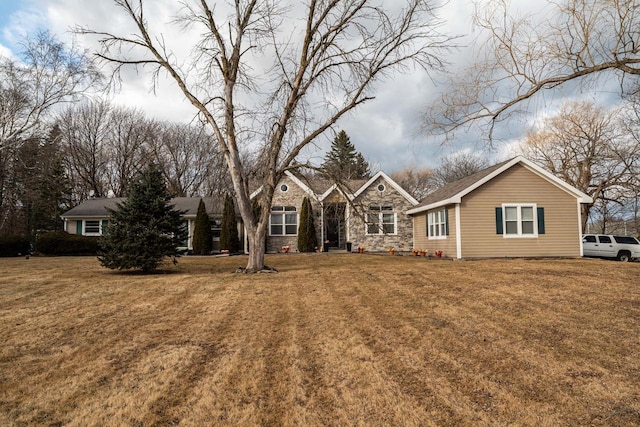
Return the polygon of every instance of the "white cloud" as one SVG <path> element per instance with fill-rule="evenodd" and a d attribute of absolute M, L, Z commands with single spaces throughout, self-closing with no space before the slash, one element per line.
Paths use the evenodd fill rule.
<path fill-rule="evenodd" d="M 376 85 L 375 98 L 336 124 L 335 129 L 345 129 L 358 150 L 362 152 L 370 163 L 380 164 L 383 170 L 390 172 L 412 164 L 420 167 L 437 165 L 440 158 L 461 149 L 479 150 L 484 147 L 479 135 L 472 131 L 460 135 L 455 144 L 442 147 L 439 139 L 417 133 L 419 117 L 439 89 L 422 70 L 405 74 L 399 74 Z M 23 0 L 24 7 L 11 17 L 9 26 L 1 30 L 7 43 L 15 44 L 24 34 L 47 27 L 62 40 L 68 42 L 74 37 L 70 29 L 79 26 L 121 34 L 133 34 L 132 22 L 111 1 L 61 0 Z M 123 75 L 124 79 L 121 92 L 112 96 L 115 103 L 138 108 L 149 116 L 167 120 L 190 121 L 196 111 L 185 99 L 173 81 L 163 77 L 155 95 L 150 90 L 150 75 L 144 70 L 127 69 Z M 169 23 L 175 15 L 179 2 L 172 0 L 155 0 L 148 2 L 148 21 L 156 29 L 154 34 L 164 33 L 165 39 L 179 47 L 178 55 L 188 55 L 193 35 Z M 470 46 L 477 34 L 473 32 L 471 16 L 473 9 L 472 0 L 450 0 L 441 10 L 440 16 L 447 21 L 442 29 L 452 35 L 469 35 L 459 41 Z M 507 141 L 517 140 L 528 123 L 515 121 L 507 124 L 499 130 Z M 448 72 L 453 72 L 472 57 L 470 49 L 465 48 L 454 52 L 447 57 L 451 63 Z M 322 158 L 332 139 L 330 134 L 316 142 L 319 149 L 310 148 L 306 151 L 317 158 Z M 95 38 L 77 37 L 77 43 L 91 52 L 98 48 Z M 514 4 L 523 4 L 535 11 L 534 1 L 514 0 Z M 0 54 L 7 53 L 8 48 L 0 45 Z M 543 110 L 547 108 L 542 99 L 539 106 Z M 495 152 L 488 156 L 501 156 Z"/>

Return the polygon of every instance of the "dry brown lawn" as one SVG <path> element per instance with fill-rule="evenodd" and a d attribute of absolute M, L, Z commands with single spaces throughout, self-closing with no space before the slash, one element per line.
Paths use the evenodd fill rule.
<path fill-rule="evenodd" d="M 0 259 L 0 425 L 138 425 L 393 426 L 466 425 L 519 426 L 640 425 L 640 264 L 593 260 L 495 260 L 456 262 L 387 255 L 329 254 L 269 256 L 268 264 L 281 270 L 279 274 L 241 275 L 230 272 L 247 261 L 245 257 L 184 259 L 157 275 L 122 274 L 101 268 L 95 258 L 62 258 Z"/>

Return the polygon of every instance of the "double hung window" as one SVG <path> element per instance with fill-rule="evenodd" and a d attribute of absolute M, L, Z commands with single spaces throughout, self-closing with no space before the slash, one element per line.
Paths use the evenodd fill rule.
<path fill-rule="evenodd" d="M 295 206 L 273 206 L 271 210 L 270 223 L 270 236 L 293 236 L 297 235 L 298 225 L 298 215 Z"/>
<path fill-rule="evenodd" d="M 396 234 L 396 222 L 397 218 L 392 206 L 383 206 L 371 205 L 366 215 L 366 227 L 367 235 L 388 234 Z"/>
<path fill-rule="evenodd" d="M 446 208 L 441 210 L 433 211 L 428 213 L 427 222 L 427 234 L 430 239 L 444 239 L 448 234 L 448 217 Z"/>

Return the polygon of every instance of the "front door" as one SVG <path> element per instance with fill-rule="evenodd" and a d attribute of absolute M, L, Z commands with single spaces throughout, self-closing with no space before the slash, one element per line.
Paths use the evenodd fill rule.
<path fill-rule="evenodd" d="M 325 235 L 327 240 L 329 241 L 328 246 L 331 247 L 340 247 L 341 235 L 340 236 L 341 224 L 341 218 L 326 218 L 326 224 Z"/>
<path fill-rule="evenodd" d="M 346 203 L 342 202 L 335 203 L 329 203 L 325 205 L 324 214 L 324 239 L 328 241 L 327 246 L 341 249 L 345 247 L 345 219 Z"/>

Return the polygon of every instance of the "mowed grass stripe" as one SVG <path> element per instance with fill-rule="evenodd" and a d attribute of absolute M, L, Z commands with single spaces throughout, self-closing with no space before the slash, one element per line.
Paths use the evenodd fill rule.
<path fill-rule="evenodd" d="M 279 274 L 243 275 L 230 273 L 247 261 L 245 257 L 181 259 L 177 266 L 166 265 L 161 275 L 118 274 L 100 268 L 95 258 L 60 258 L 0 259 L 0 424 L 5 425 L 608 425 L 638 425 L 640 421 L 638 360 L 640 315 L 639 265 L 591 260 L 497 260 L 466 262 L 431 261 L 408 256 L 293 254 L 268 257 L 267 263 L 281 270 Z"/>

